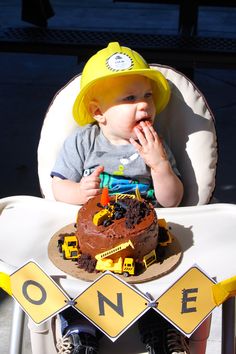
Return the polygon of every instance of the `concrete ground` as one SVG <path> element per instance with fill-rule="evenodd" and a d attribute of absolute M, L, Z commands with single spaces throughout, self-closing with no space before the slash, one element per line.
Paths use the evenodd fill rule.
<path fill-rule="evenodd" d="M 55 93 L 76 74 L 81 71 L 83 65 L 76 57 L 15 53 L 0 53 L 0 119 L 1 123 L 0 142 L 1 160 L 0 189 L 0 198 L 15 195 L 29 195 L 40 196 L 37 173 L 37 158 L 36 154 L 42 122 L 47 109 Z M 171 33 L 177 29 L 177 9 L 172 7 L 145 3 L 136 4 L 114 3 L 110 0 L 92 1 L 55 0 L 51 2 L 56 14 L 49 22 L 50 27 L 75 28 L 106 29 L 156 33 L 162 32 Z M 218 201 L 224 203 L 236 203 L 236 172 L 235 155 L 236 141 L 235 137 L 236 125 L 236 97 L 235 93 L 236 77 L 236 70 L 205 68 L 197 68 L 195 72 L 194 81 L 205 96 L 215 116 L 219 150 L 219 156 L 215 195 Z M 207 9 L 200 14 L 201 33 L 211 35 L 214 31 L 236 37 L 236 8 L 230 9 L 223 8 L 215 12 L 216 20 L 212 15 L 211 10 Z M 11 326 L 12 300 L 0 292 L 0 331 L 1 335 L 0 352 L 4 354 L 9 350 L 9 335 Z M 20 2 L 15 0 L 10 1 L 0 0 L 0 26 L 17 26 L 28 25 L 20 20 Z M 214 342 L 211 347 L 207 350 L 207 354 L 220 354 L 219 347 Z M 32 353 L 27 335 L 23 353 L 28 354 Z"/>

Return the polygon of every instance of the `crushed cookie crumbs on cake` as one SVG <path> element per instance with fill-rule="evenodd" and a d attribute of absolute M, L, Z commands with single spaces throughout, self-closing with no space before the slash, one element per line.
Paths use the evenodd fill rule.
<path fill-rule="evenodd" d="M 111 205 L 114 209 L 114 213 L 112 217 L 104 222 L 103 221 L 103 226 L 107 226 L 111 225 L 112 221 L 113 220 L 117 220 L 123 218 L 125 218 L 125 224 L 126 228 L 130 229 L 134 228 L 134 226 L 140 223 L 144 218 L 150 214 L 150 204 L 144 200 L 140 201 L 132 198 L 126 197 L 121 200 L 115 201 L 111 201 L 108 206 L 105 207 L 105 209 L 109 209 Z M 103 207 L 100 203 L 96 203 L 98 207 L 103 208 Z"/>
<path fill-rule="evenodd" d="M 126 219 L 125 223 L 127 228 L 131 229 L 132 228 L 136 225 L 140 223 L 150 212 L 150 207 L 147 202 L 143 201 L 138 201 L 140 200 L 127 198 L 124 201 L 127 207 L 126 213 L 125 215 Z"/>
<path fill-rule="evenodd" d="M 80 254 L 82 255 L 78 258 L 78 262 L 77 263 L 79 268 L 83 269 L 89 273 L 93 273 L 95 271 L 96 263 L 96 259 L 91 257 L 90 255 L 86 254 Z"/>

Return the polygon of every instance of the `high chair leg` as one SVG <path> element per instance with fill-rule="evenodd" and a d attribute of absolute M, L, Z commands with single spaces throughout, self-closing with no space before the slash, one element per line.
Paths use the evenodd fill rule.
<path fill-rule="evenodd" d="M 227 301 L 222 304 L 222 354 L 234 354 L 236 353 L 235 340 L 235 299 L 234 297 L 227 300 Z"/>
<path fill-rule="evenodd" d="M 13 317 L 12 322 L 12 329 L 11 334 L 10 349 L 9 354 L 22 354 L 22 344 L 23 340 L 24 324 L 25 314 L 16 301 L 14 301 Z"/>
<path fill-rule="evenodd" d="M 55 354 L 57 353 L 54 341 L 53 333 L 55 329 L 53 328 L 52 327 L 52 321 L 54 320 L 49 320 L 43 323 L 44 324 L 36 325 L 30 318 L 28 322 L 28 327 L 30 331 L 31 345 L 33 354 Z"/>
<path fill-rule="evenodd" d="M 209 337 L 211 322 L 211 314 L 197 329 L 192 335 L 190 338 L 189 342 L 190 344 L 190 353 L 193 354 L 205 354 L 207 342 L 208 337 Z"/>

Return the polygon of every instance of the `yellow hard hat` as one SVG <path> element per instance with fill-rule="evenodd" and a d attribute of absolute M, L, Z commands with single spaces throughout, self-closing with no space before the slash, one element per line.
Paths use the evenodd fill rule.
<path fill-rule="evenodd" d="M 108 77 L 112 77 L 135 74 L 139 74 L 148 77 L 156 83 L 154 90 L 154 97 L 157 97 L 155 104 L 156 106 L 156 114 L 160 113 L 168 103 L 170 95 L 170 89 L 167 81 L 162 73 L 154 69 L 151 69 L 141 55 L 127 47 L 120 46 L 118 42 L 110 42 L 107 47 L 99 51 L 88 60 L 83 70 L 81 78 L 80 91 L 74 103 L 73 110 L 73 115 L 76 122 L 82 126 L 91 123 L 95 121 L 86 108 L 85 98 L 92 86 L 100 80 Z"/>

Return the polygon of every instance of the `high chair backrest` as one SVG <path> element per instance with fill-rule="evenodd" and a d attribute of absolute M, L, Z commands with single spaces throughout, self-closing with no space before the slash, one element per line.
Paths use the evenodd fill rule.
<path fill-rule="evenodd" d="M 150 66 L 162 72 L 169 82 L 171 89 L 171 97 L 170 101 L 165 109 L 156 119 L 155 125 L 160 135 L 164 138 L 174 154 L 181 176 L 184 186 L 184 197 L 181 205 L 185 206 L 206 204 L 210 201 L 215 185 L 215 180 L 217 157 L 217 148 L 216 135 L 213 115 L 209 108 L 205 99 L 202 94 L 192 82 L 181 73 L 169 67 L 154 64 Z M 79 90 L 80 84 L 80 74 L 74 78 L 56 94 L 47 112 L 42 129 L 38 149 L 38 172 L 40 185 L 43 196 L 48 199 L 54 199 L 51 188 L 51 180 L 50 173 L 54 164 L 57 155 L 65 139 L 77 126 L 72 115 L 72 107 Z"/>

